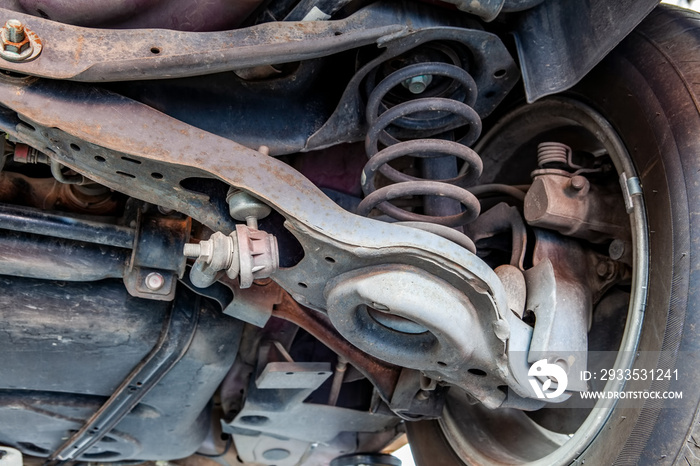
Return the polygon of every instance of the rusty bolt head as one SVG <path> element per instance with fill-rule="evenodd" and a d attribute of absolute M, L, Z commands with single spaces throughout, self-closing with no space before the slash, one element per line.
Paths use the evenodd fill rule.
<path fill-rule="evenodd" d="M 2 46 L 4 51 L 20 54 L 30 48 L 31 46 L 29 39 L 25 33 L 24 25 L 20 21 L 13 19 L 7 21 L 2 31 Z"/>
<path fill-rule="evenodd" d="M 0 29 L 0 58 L 12 62 L 20 62 L 31 61 L 39 56 L 43 47 L 40 38 L 33 32 L 19 21 L 15 19 L 11 19 L 6 22 L 4 26 Z"/>

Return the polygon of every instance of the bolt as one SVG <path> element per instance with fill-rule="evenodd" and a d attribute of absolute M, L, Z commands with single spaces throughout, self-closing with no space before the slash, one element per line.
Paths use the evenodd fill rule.
<path fill-rule="evenodd" d="M 431 83 L 433 78 L 432 75 L 420 75 L 404 80 L 401 84 L 413 94 L 420 94 L 424 92 Z"/>
<path fill-rule="evenodd" d="M 194 243 L 189 243 L 184 245 L 183 255 L 186 257 L 193 258 L 197 258 L 201 255 L 201 251 L 202 249 L 200 244 Z"/>
<path fill-rule="evenodd" d="M 211 235 L 209 239 L 194 243 L 185 244 L 183 248 L 183 255 L 192 258 L 196 258 L 199 266 L 205 268 L 210 271 L 204 274 L 209 278 L 202 281 L 196 281 L 195 277 L 201 278 L 196 265 L 193 269 L 189 276 L 196 286 L 202 288 L 209 286 L 214 282 L 209 280 L 214 278 L 214 273 L 225 269 L 232 279 L 239 274 L 239 261 L 237 235 L 235 232 L 227 236 L 220 232 L 217 232 Z"/>
<path fill-rule="evenodd" d="M 588 181 L 585 177 L 581 176 L 575 176 L 570 179 L 570 185 L 572 189 L 576 191 L 580 191 L 584 190 L 587 186 L 588 185 Z"/>
<path fill-rule="evenodd" d="M 417 400 L 422 401 L 428 400 L 430 397 L 430 392 L 425 390 L 421 390 L 417 393 L 416 398 Z"/>
<path fill-rule="evenodd" d="M 31 44 L 25 32 L 24 26 L 20 21 L 13 19 L 7 21 L 2 31 L 2 47 L 4 52 L 11 52 L 19 55 L 31 48 Z"/>
<path fill-rule="evenodd" d="M 603 261 L 602 261 L 597 264 L 596 269 L 597 274 L 602 277 L 606 275 L 607 273 L 607 264 Z"/>
<path fill-rule="evenodd" d="M 23 24 L 19 20 L 11 19 L 6 22 L 5 27 L 7 33 L 7 37 L 8 41 L 15 43 L 21 43 L 25 38 L 25 33 Z"/>
<path fill-rule="evenodd" d="M 609 247 L 609 255 L 611 259 L 616 260 L 621 259 L 625 252 L 625 245 L 624 241 L 618 239 L 614 239 L 611 243 Z"/>
<path fill-rule="evenodd" d="M 164 286 L 165 282 L 164 278 L 161 274 L 156 272 L 152 272 L 147 275 L 145 279 L 145 285 L 149 290 L 156 291 L 160 289 Z"/>
<path fill-rule="evenodd" d="M 600 261 L 596 266 L 596 273 L 602 278 L 606 279 L 610 279 L 614 276 L 615 272 L 615 267 L 613 263 L 608 261 Z"/>

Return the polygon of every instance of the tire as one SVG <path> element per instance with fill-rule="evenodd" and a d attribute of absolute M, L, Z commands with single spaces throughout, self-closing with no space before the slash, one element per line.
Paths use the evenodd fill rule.
<path fill-rule="evenodd" d="M 655 355 L 651 366 L 639 359 L 634 362 L 634 368 L 654 367 L 678 371 L 677 380 L 641 383 L 629 382 L 624 390 L 653 390 L 682 392 L 683 399 L 665 400 L 645 400 L 643 404 L 619 402 L 614 409 L 606 412 L 607 419 L 574 458 L 575 464 L 700 464 L 700 410 L 700 373 L 698 369 L 700 348 L 700 14 L 679 8 L 660 6 L 597 67 L 578 86 L 562 95 L 593 108 L 610 123 L 627 149 L 640 179 L 647 220 L 648 256 L 648 285 L 643 323 L 637 349 Z M 438 421 L 406 424 L 416 464 L 423 466 L 461 464 L 471 462 L 456 453 Z M 487 164 L 488 147 L 483 155 Z"/>

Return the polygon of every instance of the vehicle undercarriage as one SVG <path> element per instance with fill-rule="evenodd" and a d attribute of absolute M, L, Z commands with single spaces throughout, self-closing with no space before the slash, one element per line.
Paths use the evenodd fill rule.
<path fill-rule="evenodd" d="M 633 3 L 510 0 L 427 2 L 273 1 L 236 4 L 144 1 L 74 5 L 66 1 L 2 1 L 0 129 L 4 134 L 0 180 L 0 450 L 45 464 L 159 461 L 204 458 L 228 464 L 301 465 L 395 464 L 381 453 L 407 431 L 418 464 L 543 464 L 674 461 L 686 458 L 697 408 L 695 358 L 695 242 L 698 114 L 692 61 L 696 16 L 647 1 Z M 684 391 L 667 411 L 654 402 L 631 404 L 614 399 L 581 401 L 585 391 L 660 390 Z M 661 370 L 662 377 L 651 380 L 581 377 L 605 371 Z"/>

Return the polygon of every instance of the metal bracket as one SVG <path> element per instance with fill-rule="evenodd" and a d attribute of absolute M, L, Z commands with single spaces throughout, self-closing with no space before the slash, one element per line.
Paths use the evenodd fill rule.
<path fill-rule="evenodd" d="M 306 403 L 302 402 L 327 379 L 332 373 L 329 363 L 272 362 L 267 364 L 261 374 L 251 383 L 244 407 L 232 422 L 223 426 L 225 432 L 233 433 L 254 431 L 275 436 L 311 442 L 331 443 L 342 431 L 364 432 L 378 432 L 396 423 L 398 419 L 392 415 L 378 414 L 325 405 Z M 328 422 L 316 423 L 316 419 L 323 419 Z"/>
<path fill-rule="evenodd" d="M 591 304 L 590 297 L 582 287 L 569 283 L 556 275 L 551 261 L 544 260 L 525 273 L 529 293 L 527 299 L 527 309 L 532 310 L 537 319 L 530 344 L 527 363 L 532 364 L 542 359 L 546 359 L 552 363 L 560 363 L 567 374 L 579 374 L 587 369 L 587 331 Z M 569 377 L 568 391 L 586 391 L 586 383 L 578 377 Z"/>
<path fill-rule="evenodd" d="M 423 387 L 423 381 L 427 379 L 419 372 L 414 370 L 403 368 L 389 406 L 396 414 L 406 420 L 412 421 L 432 419 L 436 419 L 441 416 L 445 401 L 445 396 L 447 391 L 446 387 L 438 385 L 434 379 L 430 379 L 430 386 Z"/>
<path fill-rule="evenodd" d="M 178 277 L 184 273 L 186 261 L 181 252 L 184 245 L 188 242 L 191 226 L 191 218 L 174 218 L 141 214 L 141 209 L 137 209 L 137 225 L 129 267 L 125 272 L 124 283 L 127 289 L 132 296 L 155 300 L 172 301 L 175 296 L 175 289 Z"/>
<path fill-rule="evenodd" d="M 634 204 L 632 200 L 632 196 L 642 195 L 641 183 L 638 177 L 627 177 L 626 173 L 622 172 L 620 175 L 619 179 L 623 194 L 625 204 L 626 212 L 629 214 L 634 211 Z"/>
<path fill-rule="evenodd" d="M 272 315 L 274 307 L 282 301 L 282 289 L 273 284 L 275 286 L 262 285 L 254 283 L 251 287 L 243 289 L 239 287 L 237 282 L 227 277 L 223 277 L 220 281 L 230 288 L 234 295 L 234 299 L 223 309 L 223 313 L 260 327 L 264 326 Z"/>
<path fill-rule="evenodd" d="M 293 362 L 285 350 L 281 352 L 287 362 L 269 362 L 273 342 L 261 346 L 258 366 L 264 368 L 257 377 L 252 377 L 243 408 L 230 423 L 222 423 L 222 431 L 232 433 L 238 454 L 247 462 L 284 466 L 291 466 L 304 463 L 310 454 L 318 454 L 320 450 L 353 451 L 357 446 L 357 432 L 380 432 L 395 427 L 400 420 L 392 415 L 303 402 L 332 375 L 330 362 Z"/>
<path fill-rule="evenodd" d="M 170 301 L 174 300 L 177 280 L 176 274 L 164 272 L 163 270 L 143 267 L 131 267 L 125 272 L 124 279 L 124 284 L 130 295 L 147 299 Z M 149 280 L 158 285 L 148 287 Z"/>
<path fill-rule="evenodd" d="M 180 280 L 182 284 L 195 293 L 214 299 L 218 303 L 225 314 L 261 328 L 265 326 L 271 316 L 276 305 L 282 302 L 282 289 L 273 283 L 265 284 L 254 283 L 250 288 L 242 289 L 238 284 L 237 280 L 231 279 L 224 275 L 218 277 L 218 281 L 206 288 L 200 288 L 191 283 L 189 273 L 185 273 Z"/>

